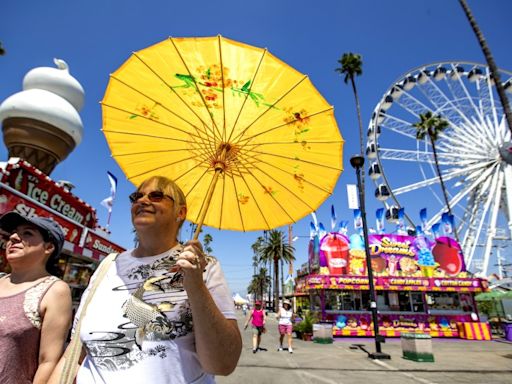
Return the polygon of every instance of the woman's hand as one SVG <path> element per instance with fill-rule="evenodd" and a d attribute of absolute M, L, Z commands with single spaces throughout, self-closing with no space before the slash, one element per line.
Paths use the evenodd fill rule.
<path fill-rule="evenodd" d="M 184 275 L 184 285 L 186 289 L 192 285 L 200 283 L 203 281 L 203 272 L 207 264 L 207 262 L 201 244 L 198 240 L 191 240 L 185 244 L 183 251 L 180 254 L 177 259 L 176 264 L 180 269 Z"/>

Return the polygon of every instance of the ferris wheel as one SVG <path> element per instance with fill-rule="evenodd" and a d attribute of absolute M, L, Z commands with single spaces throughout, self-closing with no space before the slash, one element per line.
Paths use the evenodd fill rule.
<path fill-rule="evenodd" d="M 417 140 L 414 124 L 420 121 L 420 115 L 429 111 L 445 120 L 450 124 L 439 136 L 435 143 L 439 166 L 455 221 L 456 229 L 468 270 L 482 276 L 488 276 L 491 259 L 500 258 L 500 251 L 510 243 L 512 230 L 512 148 L 511 137 L 495 87 L 487 66 L 471 62 L 438 62 L 415 68 L 403 75 L 389 87 L 376 107 L 369 124 L 366 152 L 370 164 L 369 175 L 376 185 L 375 197 L 383 202 L 386 208 L 386 218 L 390 221 L 396 218 L 398 208 L 405 207 L 405 219 L 413 226 L 420 224 L 419 215 L 413 211 L 426 206 L 429 211 L 428 228 L 439 221 L 443 213 L 448 211 L 436 169 L 432 146 L 427 134 L 426 140 Z M 509 101 L 512 93 L 512 72 L 499 70 Z"/>

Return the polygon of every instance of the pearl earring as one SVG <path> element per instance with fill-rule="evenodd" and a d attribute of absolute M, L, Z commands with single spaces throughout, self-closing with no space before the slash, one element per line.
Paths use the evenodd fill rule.
<path fill-rule="evenodd" d="M 176 219 L 176 223 L 177 221 L 179 223 L 181 220 L 180 216 L 179 218 L 178 216 Z"/>

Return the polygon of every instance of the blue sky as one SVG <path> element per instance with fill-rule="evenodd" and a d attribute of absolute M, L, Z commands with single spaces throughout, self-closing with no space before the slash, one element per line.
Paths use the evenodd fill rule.
<path fill-rule="evenodd" d="M 99 102 L 103 97 L 109 74 L 117 69 L 133 51 L 139 50 L 171 36 L 179 37 L 221 35 L 253 45 L 268 48 L 273 54 L 310 77 L 318 89 L 335 108 L 338 124 L 345 140 L 344 169 L 333 195 L 317 210 L 318 219 L 328 225 L 331 205 L 335 206 L 339 218 L 351 219 L 352 215 L 347 206 L 346 183 L 355 183 L 355 176 L 347 159 L 359 149 L 357 123 L 352 90 L 334 70 L 342 53 L 350 51 L 360 53 L 363 58 L 363 75 L 357 79 L 365 130 L 375 106 L 392 83 L 411 69 L 424 64 L 441 61 L 466 61 L 485 62 L 479 46 L 457 1 L 434 0 L 424 1 L 317 0 L 203 1 L 145 1 L 125 0 L 53 1 L 20 0 L 1 3 L 0 39 L 8 53 L 0 59 L 0 101 L 20 90 L 23 77 L 30 68 L 53 65 L 53 57 L 61 58 L 68 63 L 72 75 L 80 81 L 86 91 L 85 106 L 81 112 L 84 128 L 84 140 L 63 163 L 59 164 L 51 176 L 55 180 L 64 179 L 73 181 L 77 195 L 97 208 L 101 225 L 105 224 L 107 213 L 99 202 L 110 194 L 106 171 L 116 174 L 120 182 L 111 222 L 112 240 L 126 247 L 133 245 L 127 196 L 134 188 L 125 178 L 110 154 L 101 130 L 101 110 Z M 212 248 L 222 263 L 232 290 L 243 293 L 252 273 L 250 246 L 261 232 L 243 233 L 204 229 L 213 236 Z M 512 2 L 498 0 L 474 1 L 469 2 L 500 68 L 512 70 L 512 52 L 510 48 Z M 304 236 L 295 242 L 297 265 L 306 261 L 310 216 L 293 226 L 294 235 Z M 368 201 L 369 221 L 373 221 L 373 213 L 381 204 L 372 198 L 373 187 L 368 187 Z M 438 203 L 424 195 L 424 206 L 434 206 Z M 7 150 L 1 146 L 0 159 L 7 159 Z M 189 236 L 185 226 L 184 239 Z"/>

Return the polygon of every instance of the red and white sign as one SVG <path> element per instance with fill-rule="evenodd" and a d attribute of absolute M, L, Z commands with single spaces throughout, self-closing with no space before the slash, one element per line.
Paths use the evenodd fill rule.
<path fill-rule="evenodd" d="M 114 252 L 119 253 L 125 250 L 124 249 L 115 244 L 108 240 L 92 232 L 87 232 L 84 248 L 89 249 L 95 254 L 98 254 L 104 256 Z"/>
<path fill-rule="evenodd" d="M 15 211 L 28 217 L 36 216 L 41 217 L 50 217 L 59 224 L 63 231 L 66 242 L 63 249 L 71 252 L 73 254 L 88 257 L 92 259 L 99 260 L 110 253 L 124 251 L 124 249 L 101 236 L 101 233 L 96 232 L 96 214 L 93 208 L 63 188 L 58 185 L 45 175 L 25 161 L 20 160 L 16 163 L 9 163 L 1 176 L 0 189 L 0 215 L 9 211 Z M 5 244 L 1 240 L 0 245 L 0 272 L 5 266 L 4 252 Z"/>
<path fill-rule="evenodd" d="M 87 204 L 62 187 L 58 185 L 51 179 L 28 163 L 22 160 L 14 164 L 9 163 L 6 168 L 1 181 L 31 199 L 46 206 L 85 227 L 92 228 L 96 228 L 97 220 L 95 210 Z"/>
<path fill-rule="evenodd" d="M 0 186 L 0 214 L 10 211 L 15 211 L 29 217 L 35 216 L 46 217 L 50 217 L 58 223 L 64 232 L 65 240 L 78 245 L 82 234 L 82 228 L 72 222 L 53 214 L 35 203 Z"/>

